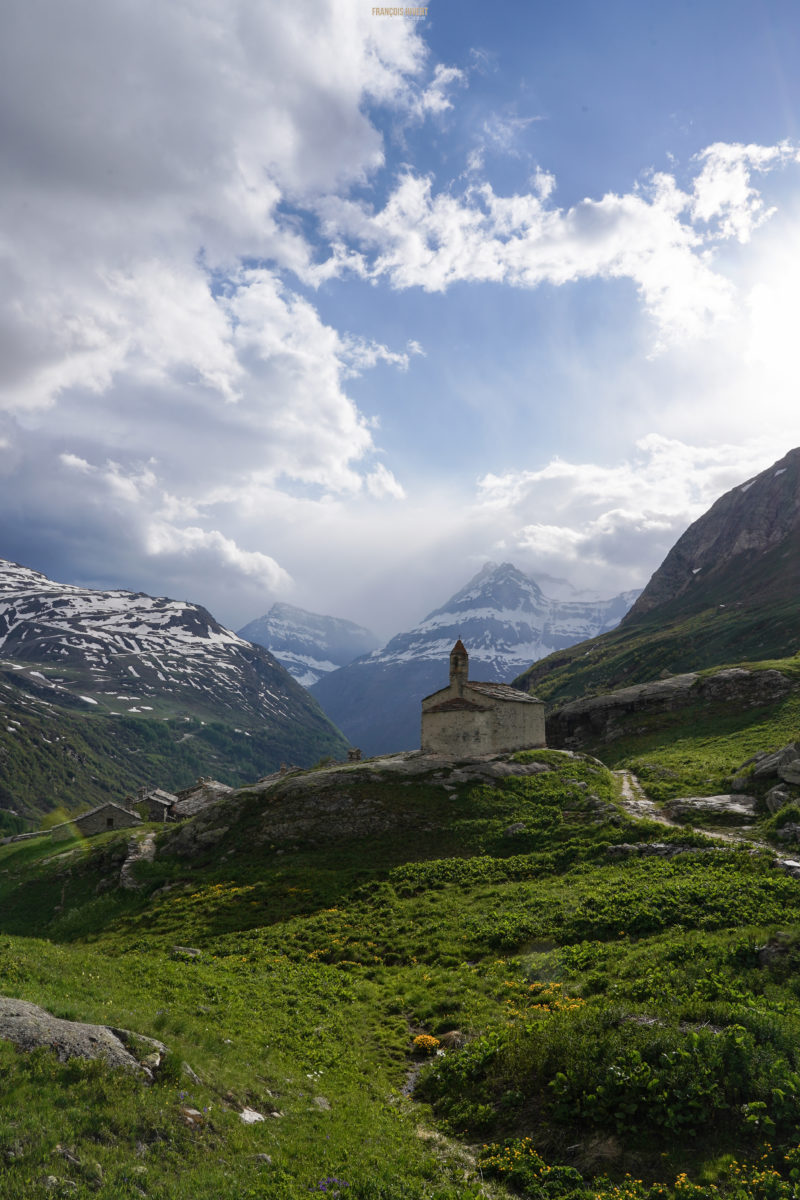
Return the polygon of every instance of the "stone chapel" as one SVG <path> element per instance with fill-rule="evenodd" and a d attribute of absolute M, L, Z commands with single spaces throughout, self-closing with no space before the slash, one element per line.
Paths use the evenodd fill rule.
<path fill-rule="evenodd" d="M 468 757 L 546 746 L 544 707 L 543 702 L 507 684 L 468 680 L 469 662 L 467 650 L 459 638 L 450 654 L 450 681 L 448 686 L 422 699 L 421 747 L 423 752 L 436 753 Z"/>

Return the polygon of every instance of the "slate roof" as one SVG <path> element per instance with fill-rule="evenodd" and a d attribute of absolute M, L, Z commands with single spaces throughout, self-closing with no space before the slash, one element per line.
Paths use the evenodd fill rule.
<path fill-rule="evenodd" d="M 136 821 L 141 822 L 141 817 L 137 814 L 124 806 L 112 801 L 107 801 L 85 812 L 80 813 L 63 824 L 70 824 L 77 823 L 86 818 L 101 812 L 106 809 L 112 808 L 117 810 L 132 818 Z"/>
<path fill-rule="evenodd" d="M 542 703 L 540 700 L 507 684 L 490 682 L 469 681 L 465 685 L 465 689 L 475 691 L 498 700 L 526 703 Z"/>

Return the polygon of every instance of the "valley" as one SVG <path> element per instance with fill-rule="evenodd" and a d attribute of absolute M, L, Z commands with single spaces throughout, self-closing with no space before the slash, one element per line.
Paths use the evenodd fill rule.
<path fill-rule="evenodd" d="M 107 632 L 89 642 L 108 662 L 89 662 L 74 624 L 48 640 L 41 607 L 16 634 L 17 657 L 4 665 L 4 769 L 15 796 L 39 794 L 47 770 L 73 795 L 86 778 L 107 794 L 137 773 L 197 768 L 199 745 L 230 763 L 232 789 L 187 819 L 55 841 L 48 832 L 16 841 L 13 813 L 0 849 L 0 1177 L 3 1200 L 43 1195 L 165 1200 L 299 1200 L 313 1193 L 360 1200 L 796 1200 L 800 1165 L 800 669 L 793 626 L 777 619 L 787 601 L 782 584 L 749 608 L 742 592 L 718 619 L 736 638 L 688 637 L 712 619 L 704 592 L 694 613 L 660 584 L 618 627 L 535 663 L 516 685 L 535 684 L 548 703 L 547 747 L 469 756 L 405 750 L 344 762 L 344 738 L 314 765 L 274 764 L 298 732 L 296 711 L 281 725 L 274 708 L 259 724 L 275 745 L 269 773 L 252 724 L 229 725 L 174 678 L 180 701 L 149 691 L 152 717 L 123 682 L 131 653 L 150 661 L 149 632 L 111 656 Z M 758 518 L 781 513 L 759 553 L 740 508 L 727 588 L 747 553 L 751 580 L 762 559 L 794 553 L 780 507 L 765 501 L 758 478 L 746 489 Z M 203 623 L 217 643 L 264 672 L 271 655 Z M 398 664 L 450 630 L 449 608 L 414 645 L 396 647 Z M 484 573 L 491 584 L 534 592 L 506 566 Z M 278 707 L 303 690 L 275 663 Z M 466 588 L 461 600 L 473 620 L 481 589 Z M 436 687 L 446 682 L 446 666 L 430 649 Z M 763 479 L 798 481 L 794 462 Z M 302 710 L 318 733 L 321 715 L 310 698 Z M 672 636 L 683 651 L 663 666 L 662 652 Z M 488 616 L 484 644 L 491 648 L 498 628 Z M 322 679 L 344 677 L 371 655 Z M 123 1069 L 103 1057 L 111 1044 Z M 113 724 L 113 741 L 93 737 Z"/>

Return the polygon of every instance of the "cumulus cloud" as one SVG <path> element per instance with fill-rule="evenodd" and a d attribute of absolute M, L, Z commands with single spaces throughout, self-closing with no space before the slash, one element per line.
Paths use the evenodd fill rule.
<path fill-rule="evenodd" d="M 521 555 L 524 564 L 625 584 L 730 476 L 753 474 L 752 455 L 641 441 L 635 456 L 611 468 L 552 459 L 537 470 L 484 473 L 477 496 L 455 476 L 409 484 L 381 441 L 364 374 L 376 368 L 407 372 L 409 387 L 440 326 L 420 324 L 393 337 L 337 306 L 349 286 L 377 295 L 410 288 L 441 295 L 458 283 L 494 282 L 525 290 L 595 279 L 632 281 L 663 345 L 697 337 L 725 320 L 736 327 L 737 293 L 713 254 L 725 241 L 745 246 L 772 213 L 761 186 L 767 174 L 798 161 L 795 147 L 714 145 L 697 158 L 688 184 L 662 172 L 620 191 L 557 207 L 555 175 L 532 161 L 529 191 L 505 196 L 479 176 L 490 151 L 514 155 L 533 118 L 500 113 L 482 126 L 468 184 L 444 182 L 411 166 L 389 174 L 379 112 L 395 132 L 452 119 L 468 75 L 430 60 L 421 29 L 408 21 L 378 20 L 350 0 L 299 0 L 290 7 L 232 0 L 176 5 L 13 0 L 0 50 L 0 449 L 0 485 L 8 527 L 1 552 L 83 582 L 183 591 L 244 622 L 285 592 L 314 608 L 321 579 L 332 606 L 369 623 L 378 607 L 403 623 L 443 600 L 442 569 L 457 587 L 484 556 Z M 775 317 L 796 307 L 789 284 L 783 292 L 751 288 L 752 362 L 774 368 L 774 339 L 794 339 L 790 322 Z"/>
<path fill-rule="evenodd" d="M 632 280 L 656 328 L 656 348 L 708 334 L 713 327 L 735 316 L 737 299 L 733 282 L 715 266 L 711 252 L 716 244 L 732 238 L 743 244 L 772 214 L 752 179 L 800 158 L 796 147 L 785 142 L 773 147 L 714 144 L 697 157 L 699 169 L 689 192 L 681 189 L 673 175 L 658 171 L 626 193 L 584 199 L 566 209 L 547 204 L 557 184 L 554 175 L 537 167 L 528 193 L 499 196 L 488 182 L 471 184 L 461 193 L 435 189 L 433 177 L 405 171 L 380 211 L 365 204 L 331 197 L 320 205 L 328 234 L 349 237 L 367 256 L 351 260 L 350 267 L 374 280 L 385 277 L 398 289 L 417 287 L 439 293 L 461 281 L 505 283 L 517 287 L 559 286 L 593 278 Z M 510 145 L 521 119 L 495 120 L 493 140 Z M 473 174 L 483 170 L 485 143 L 471 151 L 467 170 Z"/>
<path fill-rule="evenodd" d="M 765 438 L 756 446 L 725 444 L 700 446 L 653 434 L 637 440 L 635 455 L 610 465 L 570 462 L 557 457 L 538 470 L 489 474 L 479 480 L 474 514 L 486 531 L 499 530 L 497 549 L 520 558 L 535 571 L 567 575 L 573 583 L 607 592 L 644 584 L 682 532 L 726 490 L 767 466 L 786 449 L 781 440 Z"/>
<path fill-rule="evenodd" d="M 160 520 L 151 524 L 147 529 L 146 546 L 148 553 L 160 557 L 182 557 L 204 562 L 210 570 L 220 566 L 233 574 L 249 577 L 263 588 L 266 593 L 285 591 L 291 581 L 289 574 L 271 557 L 258 551 L 245 551 L 232 540 L 217 530 L 207 530 L 194 526 L 177 527 Z"/>

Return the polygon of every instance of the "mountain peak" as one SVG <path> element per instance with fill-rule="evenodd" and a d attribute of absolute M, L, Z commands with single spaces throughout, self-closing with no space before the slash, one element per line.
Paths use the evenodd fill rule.
<path fill-rule="evenodd" d="M 463 588 L 411 630 L 394 636 L 386 646 L 320 679 L 311 689 L 333 720 L 354 743 L 371 755 L 419 745 L 419 706 L 420 698 L 447 684 L 448 658 L 458 638 L 467 649 L 475 680 L 507 683 L 535 659 L 615 626 L 629 606 L 632 594 L 594 602 L 552 600 L 543 594 L 537 583 L 511 563 L 486 563 Z"/>
<path fill-rule="evenodd" d="M 629 624 L 666 604 L 677 605 L 687 612 L 730 603 L 744 588 L 749 602 L 766 589 L 771 591 L 789 586 L 789 580 L 798 570 L 797 538 L 800 533 L 800 448 L 794 448 L 764 471 L 731 489 L 716 501 L 707 512 L 691 525 L 677 542 L 653 576 L 625 619 Z"/>
<path fill-rule="evenodd" d="M 239 636 L 267 649 L 303 687 L 309 687 L 326 674 L 377 647 L 380 641 L 371 631 L 348 620 L 314 613 L 282 602 L 274 604 L 267 614 L 250 622 L 238 631 Z"/>

